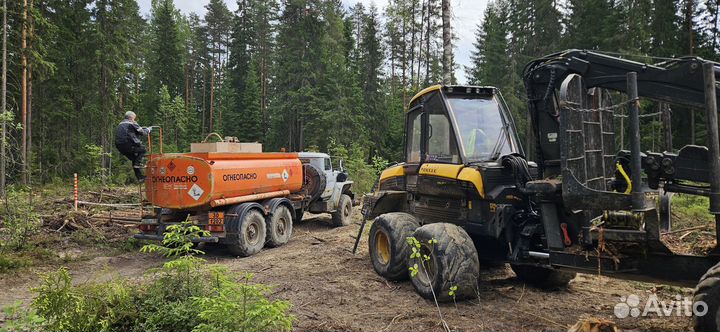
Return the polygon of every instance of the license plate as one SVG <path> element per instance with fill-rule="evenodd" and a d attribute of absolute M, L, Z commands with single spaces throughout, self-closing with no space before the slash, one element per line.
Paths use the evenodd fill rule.
<path fill-rule="evenodd" d="M 210 226 L 211 225 L 223 225 L 224 223 L 224 212 L 208 212 L 208 217 Z"/>

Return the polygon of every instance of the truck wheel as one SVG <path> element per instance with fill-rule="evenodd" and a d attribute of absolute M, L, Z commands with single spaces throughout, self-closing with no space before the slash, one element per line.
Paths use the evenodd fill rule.
<path fill-rule="evenodd" d="M 707 311 L 703 316 L 693 316 L 693 325 L 694 331 L 699 331 L 720 332 L 720 263 L 709 270 L 701 279 L 695 290 L 693 302 L 695 307 L 701 300 L 705 303 Z M 704 307 L 698 306 L 699 311 Z"/>
<path fill-rule="evenodd" d="M 242 219 L 237 222 L 230 222 L 231 232 L 237 232 L 232 235 L 228 244 L 228 249 L 232 254 L 244 257 L 250 256 L 260 251 L 264 246 L 266 238 L 266 226 L 265 219 L 260 211 L 254 209 L 245 213 Z"/>
<path fill-rule="evenodd" d="M 336 211 L 332 213 L 332 222 L 335 227 L 346 226 L 351 223 L 352 205 L 352 200 L 347 194 L 341 194 Z"/>
<path fill-rule="evenodd" d="M 277 247 L 287 243 L 290 239 L 292 234 L 293 224 L 292 215 L 289 209 L 283 205 L 279 205 L 271 215 L 266 219 L 267 227 L 267 245 L 270 247 Z"/>
<path fill-rule="evenodd" d="M 407 240 L 420 225 L 413 216 L 406 213 L 395 212 L 380 215 L 376 218 L 371 227 L 369 235 L 369 254 L 375 271 L 381 276 L 390 280 L 406 280 L 408 277 L 407 260 L 409 259 L 410 251 Z"/>
<path fill-rule="evenodd" d="M 477 296 L 476 292 L 479 275 L 479 263 L 477 251 L 471 238 L 464 230 L 455 225 L 447 223 L 434 223 L 420 227 L 414 232 L 414 236 L 421 245 L 420 253 L 424 256 L 426 255 L 431 258 L 425 262 L 422 258 L 413 258 L 408 260 L 408 266 L 413 268 L 416 263 L 419 271 L 411 280 L 417 292 L 426 299 L 433 299 L 433 291 L 438 301 L 445 302 L 452 301 L 454 297 L 449 294 L 452 287 L 456 287 L 454 298 L 460 300 Z M 436 244 L 428 244 L 431 239 L 437 240 Z"/>
<path fill-rule="evenodd" d="M 567 286 L 570 281 L 575 278 L 576 274 L 577 273 L 560 271 L 549 268 L 527 265 L 511 264 L 512 271 L 514 271 L 518 278 L 529 284 L 542 289 L 551 290 Z"/>

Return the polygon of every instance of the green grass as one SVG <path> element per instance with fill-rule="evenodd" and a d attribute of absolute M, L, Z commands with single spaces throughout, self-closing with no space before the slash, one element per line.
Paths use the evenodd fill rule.
<path fill-rule="evenodd" d="M 678 229 L 704 225 L 708 225 L 712 226 L 714 223 L 714 217 L 708 212 L 709 204 L 709 200 L 707 197 L 682 194 L 674 194 L 672 200 L 673 228 Z"/>
<path fill-rule="evenodd" d="M 32 260 L 28 258 L 24 257 L 20 257 L 13 255 L 4 254 L 0 254 L 0 273 L 6 273 L 28 266 L 32 265 Z"/>

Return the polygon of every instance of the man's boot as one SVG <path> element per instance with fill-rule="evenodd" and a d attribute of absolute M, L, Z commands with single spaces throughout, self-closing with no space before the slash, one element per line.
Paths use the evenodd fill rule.
<path fill-rule="evenodd" d="M 144 182 L 145 178 L 145 177 L 142 172 L 142 166 L 140 165 L 133 165 L 133 170 L 137 179 L 140 183 Z"/>

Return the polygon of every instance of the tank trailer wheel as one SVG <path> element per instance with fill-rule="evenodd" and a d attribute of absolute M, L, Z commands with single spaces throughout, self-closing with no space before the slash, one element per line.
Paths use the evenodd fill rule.
<path fill-rule="evenodd" d="M 695 290 L 693 300 L 695 306 L 700 300 L 706 304 L 707 312 L 702 316 L 693 316 L 693 327 L 694 331 L 720 332 L 720 263 L 709 270 L 701 279 Z M 702 306 L 697 308 L 701 310 Z"/>
<path fill-rule="evenodd" d="M 454 297 L 449 294 L 451 287 L 456 287 L 454 298 L 460 300 L 477 296 L 477 284 L 479 276 L 479 264 L 478 253 L 470 236 L 461 228 L 455 225 L 447 223 L 435 223 L 421 226 L 414 232 L 414 236 L 421 244 L 420 254 L 431 257 L 426 261 L 421 261 L 422 258 L 413 258 L 408 260 L 408 266 L 412 267 L 417 263 L 419 272 L 411 280 L 417 292 L 424 298 L 433 300 L 433 290 L 438 301 L 445 302 L 452 301 Z M 428 244 L 431 239 L 437 240 L 435 244 Z"/>
<path fill-rule="evenodd" d="M 267 245 L 270 247 L 277 247 L 287 243 L 290 239 L 292 234 L 293 226 L 292 214 L 286 205 L 279 205 L 266 220 L 267 226 Z"/>
<path fill-rule="evenodd" d="M 266 225 L 264 215 L 259 211 L 254 209 L 249 211 L 237 222 L 231 222 L 231 232 L 236 233 L 232 235 L 228 248 L 232 254 L 244 257 L 250 256 L 258 252 L 264 247 L 266 239 Z"/>
<path fill-rule="evenodd" d="M 564 287 L 576 276 L 576 273 L 560 271 L 549 268 L 527 265 L 511 264 L 511 267 L 519 279 L 533 286 L 547 290 L 552 290 Z"/>
<path fill-rule="evenodd" d="M 413 216 L 406 213 L 394 212 L 380 215 L 376 218 L 371 227 L 369 235 L 369 253 L 373 267 L 378 274 L 383 277 L 390 280 L 406 280 L 409 276 L 408 274 L 407 263 L 411 252 L 407 243 L 407 237 L 412 236 L 414 231 L 419 227 L 419 224 Z"/>
<path fill-rule="evenodd" d="M 332 220 L 333 226 L 337 227 L 346 226 L 351 223 L 352 207 L 352 199 L 347 194 L 342 194 L 339 199 L 338 206 L 336 211 L 332 213 Z"/>

